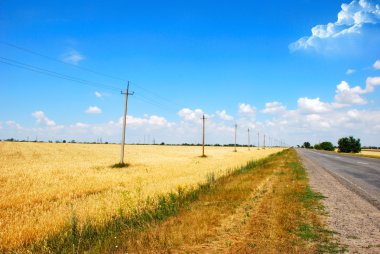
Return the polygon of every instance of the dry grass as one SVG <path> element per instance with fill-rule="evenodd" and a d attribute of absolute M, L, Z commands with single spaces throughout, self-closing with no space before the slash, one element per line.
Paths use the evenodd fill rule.
<path fill-rule="evenodd" d="M 149 196 L 153 196 L 175 190 L 180 186 L 194 186 L 198 183 L 205 181 L 207 175 L 214 172 L 217 177 L 223 175 L 227 170 L 239 167 L 248 161 L 265 157 L 281 149 L 274 149 L 261 150 L 240 148 L 237 153 L 232 153 L 233 148 L 215 147 L 206 147 L 207 158 L 199 158 L 200 147 L 166 146 L 126 146 L 126 153 L 127 162 L 131 166 L 124 168 L 111 168 L 118 161 L 119 145 L 54 144 L 38 143 L 16 143 L 0 142 L 0 246 L 4 249 L 14 248 L 59 232 L 69 223 L 74 212 L 78 218 L 79 224 L 89 221 L 94 224 L 101 225 L 117 214 L 120 207 L 128 207 L 132 208 Z"/>
<path fill-rule="evenodd" d="M 329 252 L 334 253 L 344 251 L 337 246 L 329 242 L 329 232 L 324 230 L 321 218 L 320 195 L 310 190 L 306 174 L 300 163 L 294 150 L 289 150 L 284 153 L 270 158 L 262 163 L 252 165 L 216 181 L 210 191 L 202 193 L 197 200 L 181 208 L 178 215 L 170 217 L 166 220 L 153 223 L 144 230 L 137 230 L 133 228 L 127 228 L 123 233 L 111 238 L 107 244 L 103 244 L 100 249 L 92 249 L 89 253 L 206 253 L 304 253 Z"/>

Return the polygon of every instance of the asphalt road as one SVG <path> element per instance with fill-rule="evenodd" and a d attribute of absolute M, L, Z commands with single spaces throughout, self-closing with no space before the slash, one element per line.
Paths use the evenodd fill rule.
<path fill-rule="evenodd" d="M 297 149 L 297 152 L 302 156 L 306 156 L 307 158 L 326 170 L 358 194 L 380 209 L 380 159 L 369 158 L 346 155 L 342 155 L 337 153 L 322 152 L 314 150 L 304 149 Z"/>

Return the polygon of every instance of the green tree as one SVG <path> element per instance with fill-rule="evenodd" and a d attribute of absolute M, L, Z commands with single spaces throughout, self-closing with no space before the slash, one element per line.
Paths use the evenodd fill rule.
<path fill-rule="evenodd" d="M 318 145 L 320 149 L 318 150 L 334 151 L 335 148 L 334 147 L 332 143 L 327 141 L 323 142 Z"/>
<path fill-rule="evenodd" d="M 303 147 L 305 148 L 309 148 L 307 149 L 311 148 L 311 146 L 310 142 L 304 142 Z"/>
<path fill-rule="evenodd" d="M 359 153 L 361 150 L 361 146 L 360 139 L 356 139 L 352 136 L 348 137 L 344 137 L 338 140 L 338 144 L 339 152 L 351 153 Z"/>

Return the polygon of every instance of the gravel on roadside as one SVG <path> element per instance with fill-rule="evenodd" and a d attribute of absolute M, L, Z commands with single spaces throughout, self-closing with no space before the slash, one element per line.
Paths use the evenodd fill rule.
<path fill-rule="evenodd" d="M 299 154 L 310 178 L 310 184 L 314 191 L 316 191 L 327 197 L 323 202 L 327 212 L 326 222 L 329 230 L 337 232 L 336 236 L 341 244 L 346 245 L 348 249 L 348 253 L 380 253 L 380 212 L 377 208 L 361 197 L 339 181 L 330 173 L 325 169 L 317 164 L 317 162 L 308 158 L 299 151 Z"/>

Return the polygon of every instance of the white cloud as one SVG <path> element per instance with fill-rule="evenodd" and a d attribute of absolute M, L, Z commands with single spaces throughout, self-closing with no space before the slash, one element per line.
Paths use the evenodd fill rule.
<path fill-rule="evenodd" d="M 23 129 L 21 125 L 16 122 L 12 120 L 8 120 L 10 121 L 6 121 L 6 125 L 10 128 L 12 129 L 21 130 Z"/>
<path fill-rule="evenodd" d="M 366 81 L 366 87 L 365 89 L 366 93 L 373 92 L 375 88 L 375 86 L 380 86 L 380 77 L 368 77 Z"/>
<path fill-rule="evenodd" d="M 322 102 L 321 103 L 320 98 L 311 99 L 306 97 L 302 98 L 299 98 L 297 102 L 298 102 L 298 108 L 301 112 L 308 113 L 322 113 L 327 112 L 331 110 L 331 106 L 327 103 Z"/>
<path fill-rule="evenodd" d="M 192 110 L 188 108 L 182 108 L 178 113 L 179 116 L 185 121 L 200 122 L 202 117 L 204 113 L 203 110 L 199 109 Z M 206 116 L 207 118 L 207 115 Z"/>
<path fill-rule="evenodd" d="M 85 128 L 90 127 L 88 126 L 90 125 L 79 122 L 77 122 L 77 123 L 71 126 L 72 127 Z"/>
<path fill-rule="evenodd" d="M 68 53 L 64 54 L 62 60 L 65 62 L 76 65 L 78 64 L 85 59 L 85 57 L 75 50 L 70 50 Z"/>
<path fill-rule="evenodd" d="M 346 81 L 342 81 L 337 87 L 335 98 L 335 102 L 342 106 L 355 105 L 362 105 L 367 104 L 367 102 L 361 95 L 373 92 L 375 88 L 375 87 L 380 85 L 380 77 L 369 77 L 366 81 L 366 86 L 363 90 L 361 87 L 357 86 L 351 88 L 347 82 Z"/>
<path fill-rule="evenodd" d="M 99 98 L 103 97 L 103 94 L 97 91 L 95 92 L 95 96 Z"/>
<path fill-rule="evenodd" d="M 102 113 L 102 111 L 99 107 L 95 106 L 89 106 L 89 107 L 85 112 L 89 114 L 98 114 Z"/>
<path fill-rule="evenodd" d="M 286 107 L 282 105 L 282 103 L 275 101 L 273 102 L 269 102 L 265 104 L 265 109 L 262 110 L 263 113 L 268 114 L 275 114 L 280 113 L 286 110 Z"/>
<path fill-rule="evenodd" d="M 45 115 L 43 111 L 35 111 L 37 112 L 33 112 L 32 115 L 36 120 L 39 125 L 41 123 L 48 127 L 52 127 L 56 126 L 56 123 L 52 120 L 51 120 L 46 116 Z"/>
<path fill-rule="evenodd" d="M 256 109 L 252 106 L 249 104 L 242 103 L 240 104 L 239 105 L 239 113 L 244 116 L 255 116 L 256 112 Z"/>
<path fill-rule="evenodd" d="M 347 75 L 350 75 L 356 72 L 356 70 L 354 69 L 348 69 L 346 72 Z"/>
<path fill-rule="evenodd" d="M 221 110 L 223 111 L 216 111 L 216 115 L 221 119 L 227 121 L 232 121 L 234 118 L 226 113 L 226 110 Z"/>
<path fill-rule="evenodd" d="M 380 60 L 378 60 L 373 64 L 373 68 L 379 70 L 380 68 Z"/>
<path fill-rule="evenodd" d="M 347 44 L 348 40 L 338 42 L 337 40 L 350 38 L 352 39 L 356 36 L 363 36 L 363 26 L 370 24 L 380 24 L 380 5 L 366 0 L 353 0 L 350 4 L 341 4 L 341 9 L 337 16 L 337 19 L 334 23 L 330 22 L 325 25 L 316 25 L 311 30 L 311 36 L 306 36 L 289 45 L 291 51 L 312 49 L 317 50 L 328 50 L 333 51 L 342 46 L 342 42 Z"/>
<path fill-rule="evenodd" d="M 377 145 L 380 141 L 380 109 L 371 110 L 354 107 L 366 103 L 365 95 L 374 91 L 376 87 L 380 85 L 380 77 L 368 77 L 365 87 L 356 86 L 352 88 L 345 80 L 336 86 L 335 97 L 332 101 L 322 101 L 319 97 L 315 98 L 303 97 L 299 98 L 297 107 L 293 109 L 287 109 L 281 102 L 275 101 L 266 103 L 264 109 L 257 112 L 254 106 L 246 103 L 239 104 L 235 111 L 236 115 L 235 119 L 224 110 L 216 111 L 215 117 L 211 116 L 207 117 L 205 128 L 206 134 L 206 144 L 225 144 L 234 142 L 234 123 L 238 123 L 238 143 L 247 144 L 247 131 L 249 127 L 253 135 L 251 141 L 257 144 L 257 132 L 260 132 L 261 144 L 263 135 L 287 141 L 292 145 L 301 144 L 306 141 L 316 143 L 321 139 L 330 141 L 334 143 L 341 137 L 351 135 L 361 138 L 364 145 Z M 127 143 L 141 143 L 147 138 L 151 144 L 153 139 L 158 143 L 200 143 L 202 136 L 201 116 L 205 113 L 202 109 L 184 108 L 178 111 L 178 120 L 170 122 L 164 116 L 152 115 L 135 116 L 127 115 Z M 105 141 L 120 142 L 122 123 L 122 117 L 101 123 L 92 124 L 80 122 L 65 126 L 58 126 L 41 111 L 37 111 L 32 114 L 41 125 L 34 128 L 26 128 L 13 121 L 3 122 L 3 128 L 0 133 L 0 139 L 13 137 L 23 139 L 28 136 L 37 136 L 41 139 L 50 140 L 74 139 L 78 141 L 94 141 L 101 138 Z M 256 120 L 256 114 L 274 114 L 270 116 L 259 115 L 258 119 L 264 116 L 265 121 Z"/>
<path fill-rule="evenodd" d="M 366 104 L 368 102 L 363 98 L 362 98 L 360 94 L 362 94 L 366 92 L 359 87 L 350 88 L 350 87 L 346 81 L 342 81 L 337 87 L 335 98 L 335 102 L 344 105 L 342 106 L 355 104 L 360 105 Z"/>
<path fill-rule="evenodd" d="M 147 115 L 146 115 L 142 118 L 131 116 L 127 116 L 127 121 L 126 119 L 127 124 L 132 126 L 134 127 L 149 126 L 169 127 L 173 124 L 167 121 L 166 118 L 154 115 L 149 116 Z M 123 118 L 120 118 L 119 121 L 120 125 L 122 122 Z"/>

